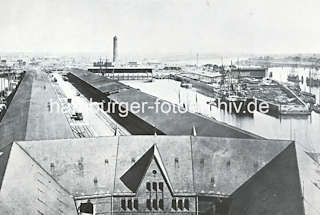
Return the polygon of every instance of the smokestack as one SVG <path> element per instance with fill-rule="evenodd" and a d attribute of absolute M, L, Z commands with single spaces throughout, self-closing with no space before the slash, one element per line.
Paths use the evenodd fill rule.
<path fill-rule="evenodd" d="M 117 36 L 114 36 L 113 39 L 113 62 L 116 62 L 117 60 L 117 54 L 118 56 L 117 49 Z"/>

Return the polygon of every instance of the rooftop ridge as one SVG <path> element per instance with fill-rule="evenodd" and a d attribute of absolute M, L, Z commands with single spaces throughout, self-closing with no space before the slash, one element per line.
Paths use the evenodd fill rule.
<path fill-rule="evenodd" d="M 15 144 L 29 157 L 30 157 L 33 162 L 42 170 L 54 181 L 57 185 L 69 195 L 73 197 L 71 193 L 63 186 L 48 172 L 47 171 L 43 166 L 42 168 L 42 165 L 34 158 L 19 144 L 15 142 L 14 144 Z"/>

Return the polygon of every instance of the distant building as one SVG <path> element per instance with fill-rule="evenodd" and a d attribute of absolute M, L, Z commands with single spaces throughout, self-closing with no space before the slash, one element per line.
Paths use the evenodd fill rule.
<path fill-rule="evenodd" d="M 181 71 L 181 67 L 173 66 L 166 66 L 162 69 L 165 70 L 177 71 Z"/>
<path fill-rule="evenodd" d="M 94 73 L 99 73 L 113 80 L 135 80 L 152 79 L 152 75 L 153 69 L 148 67 L 108 67 L 104 66 L 102 67 L 92 67 L 88 68 L 88 71 Z"/>
<path fill-rule="evenodd" d="M 4 59 L 2 59 L 0 63 L 1 66 L 6 66 L 7 65 L 7 61 Z"/>
<path fill-rule="evenodd" d="M 138 66 L 138 62 L 134 61 L 130 61 L 132 62 L 128 62 L 128 65 L 132 67 L 137 67 Z"/>
<path fill-rule="evenodd" d="M 231 70 L 231 74 L 233 78 L 256 78 L 261 79 L 265 77 L 266 77 L 267 71 L 267 69 L 265 68 L 234 68 L 232 69 Z"/>
<path fill-rule="evenodd" d="M 112 65 L 113 67 L 112 62 L 108 62 L 107 59 L 105 62 L 101 61 L 95 62 L 93 62 L 93 67 L 98 67 L 96 68 L 105 67 L 112 67 Z"/>

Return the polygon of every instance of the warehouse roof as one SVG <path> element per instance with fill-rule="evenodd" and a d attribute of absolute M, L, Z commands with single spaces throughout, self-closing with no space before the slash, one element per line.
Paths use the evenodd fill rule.
<path fill-rule="evenodd" d="M 76 215 L 77 213 L 73 199 L 67 191 L 57 183 L 53 177 L 47 173 L 43 167 L 39 166 L 37 162 L 26 153 L 19 145 L 14 143 L 6 146 L 6 154 L 5 156 L 9 158 L 5 169 L 5 176 L 1 182 L 2 184 L 0 192 L 0 208 L 1 214 L 13 215 L 20 214 L 65 214 Z M 1 161 L 3 155 L 0 155 L 0 163 Z M 8 147 L 11 150 L 8 152 Z"/>
<path fill-rule="evenodd" d="M 261 139 L 263 138 L 251 133 L 213 119 L 210 119 L 201 115 L 188 112 L 181 112 L 177 111 L 180 107 L 164 100 L 162 100 L 136 89 L 132 89 L 130 90 L 122 91 L 118 93 L 110 95 L 109 98 L 118 103 L 123 103 L 132 109 L 131 112 L 135 113 L 140 118 L 149 124 L 160 130 L 167 135 L 189 135 L 194 127 L 198 136 L 230 137 L 235 138 L 257 138 Z M 139 103 L 141 108 L 145 102 L 147 108 L 142 111 L 134 111 L 134 103 Z M 166 111 L 169 106 L 172 108 L 169 112 L 159 111 L 162 105 Z M 175 108 L 176 112 L 173 111 Z"/>
<path fill-rule="evenodd" d="M 230 214 L 242 214 L 246 215 L 267 214 L 281 214 L 285 215 L 298 214 L 296 215 L 303 214 L 312 215 L 319 214 L 320 208 L 319 204 L 320 198 L 320 165 L 316 162 L 301 148 L 297 145 L 290 145 L 270 162 L 266 165 L 256 174 L 240 187 L 237 191 L 232 194 L 232 204 L 230 210 Z"/>
<path fill-rule="evenodd" d="M 107 78 L 90 72 L 83 70 L 78 69 L 74 69 L 70 71 L 70 75 L 71 74 L 77 77 L 81 80 L 87 83 L 98 90 L 103 93 L 108 93 L 116 91 L 124 90 L 125 89 L 129 89 L 130 87 L 126 85 L 116 81 L 111 80 Z"/>
<path fill-rule="evenodd" d="M 302 214 L 313 215 L 319 210 L 320 191 L 319 187 L 320 179 L 320 165 L 300 148 L 290 141 L 222 138 L 211 137 L 175 136 L 115 136 L 108 137 L 55 140 L 19 141 L 0 149 L 0 168 L 5 171 L 0 192 L 0 209 L 8 214 L 16 214 L 24 210 L 31 214 L 37 213 L 37 210 L 45 214 L 50 210 L 64 211 L 65 214 L 74 214 L 75 210 L 72 200 L 72 196 L 78 198 L 82 196 L 87 198 L 98 195 L 134 195 L 140 185 L 145 173 L 151 166 L 152 161 L 156 162 L 164 179 L 171 189 L 174 196 L 196 195 L 203 196 L 223 196 L 231 200 L 230 213 L 235 214 L 255 215 L 260 213 L 271 214 L 298 215 Z M 138 181 L 134 182 L 128 182 L 128 178 Z"/>
<path fill-rule="evenodd" d="M 165 171 L 174 193 L 188 192 L 207 193 L 217 193 L 230 194 L 291 143 L 290 141 L 268 140 L 240 139 L 208 137 L 173 136 L 123 136 L 79 139 L 17 142 L 19 145 L 63 186 L 71 193 L 75 195 L 100 193 L 105 192 L 127 192 L 137 191 L 137 184 L 128 185 L 127 178 L 133 175 L 129 168 L 137 170 L 135 179 L 140 182 L 151 158 L 156 157 L 157 164 L 165 167 Z M 161 156 L 155 156 L 158 152 Z"/>
<path fill-rule="evenodd" d="M 58 100 L 54 90 L 46 74 L 36 71 L 28 71 L 25 75 L 9 107 L 0 124 L 0 148 L 14 141 L 23 140 L 59 139 L 66 138 L 70 138 L 74 137 L 70 127 L 63 113 L 56 111 L 49 112 L 48 107 L 48 102 L 53 102 Z"/>

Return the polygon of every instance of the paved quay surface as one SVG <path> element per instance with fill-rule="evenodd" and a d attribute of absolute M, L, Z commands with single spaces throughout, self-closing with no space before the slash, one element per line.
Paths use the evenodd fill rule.
<path fill-rule="evenodd" d="M 119 135 L 129 135 L 130 133 L 123 128 L 114 121 L 104 112 L 82 95 L 80 93 L 70 82 L 64 80 L 60 74 L 53 74 L 57 81 L 52 83 L 59 98 L 60 103 L 64 106 L 69 105 L 68 111 L 64 111 L 64 113 L 69 122 L 70 125 L 75 133 L 80 137 L 86 137 L 109 136 L 113 136 L 117 132 L 119 132 Z M 76 112 L 81 112 L 83 115 L 83 121 L 78 121 L 71 118 L 72 114 Z M 71 104 L 67 102 L 67 99 L 71 99 Z"/>

